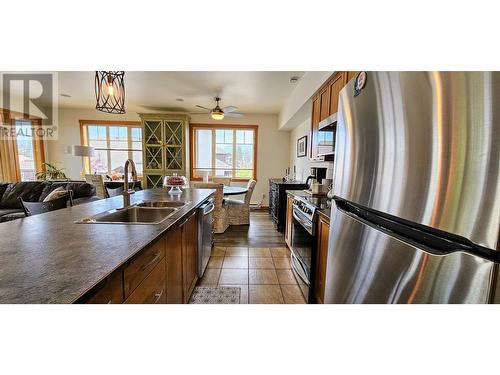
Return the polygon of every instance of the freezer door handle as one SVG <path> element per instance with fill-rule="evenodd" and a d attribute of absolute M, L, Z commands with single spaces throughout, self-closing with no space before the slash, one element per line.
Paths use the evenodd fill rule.
<path fill-rule="evenodd" d="M 336 196 L 333 198 L 338 209 L 353 218 L 375 229 L 385 233 L 413 246 L 420 248 L 434 255 L 448 255 L 457 252 L 464 252 L 496 263 L 500 263 L 500 252 L 482 246 L 474 243 L 467 238 L 443 231 L 379 211 L 363 206 Z"/>

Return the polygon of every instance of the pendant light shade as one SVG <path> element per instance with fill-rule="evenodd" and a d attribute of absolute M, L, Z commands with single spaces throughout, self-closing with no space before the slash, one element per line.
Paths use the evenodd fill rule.
<path fill-rule="evenodd" d="M 103 112 L 121 114 L 125 113 L 125 105 L 124 71 L 96 71 L 95 78 L 96 109 Z"/>

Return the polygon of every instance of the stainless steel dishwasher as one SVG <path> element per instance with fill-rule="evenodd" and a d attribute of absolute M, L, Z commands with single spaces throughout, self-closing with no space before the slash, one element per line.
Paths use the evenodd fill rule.
<path fill-rule="evenodd" d="M 201 205 L 198 209 L 198 276 L 200 279 L 203 275 L 210 257 L 213 243 L 213 212 L 215 207 L 213 198 L 210 198 Z"/>

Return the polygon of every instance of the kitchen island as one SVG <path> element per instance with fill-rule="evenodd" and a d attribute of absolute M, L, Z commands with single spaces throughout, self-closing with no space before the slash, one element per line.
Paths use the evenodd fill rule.
<path fill-rule="evenodd" d="M 197 275 L 185 278 L 193 273 L 181 272 L 180 267 L 188 267 L 196 256 L 196 210 L 202 203 L 212 196 L 215 191 L 207 189 L 187 189 L 179 196 L 170 196 L 165 189 L 153 189 L 137 192 L 131 196 L 131 204 L 141 201 L 179 201 L 188 203 L 160 224 L 149 225 L 133 224 L 79 224 L 74 222 L 106 211 L 123 207 L 123 197 L 119 196 L 0 224 L 0 303 L 26 303 L 123 302 L 148 303 L 162 301 L 176 303 L 186 303 Z M 147 290 L 138 288 L 147 281 L 151 282 L 164 280 L 164 284 L 173 283 L 171 295 L 167 289 L 159 291 L 151 298 L 137 298 Z M 180 251 L 187 251 L 186 256 L 181 256 Z"/>

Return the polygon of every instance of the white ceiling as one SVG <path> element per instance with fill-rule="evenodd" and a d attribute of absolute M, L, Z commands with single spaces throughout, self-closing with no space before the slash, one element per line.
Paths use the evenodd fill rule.
<path fill-rule="evenodd" d="M 198 104 L 210 108 L 215 106 L 213 99 L 216 95 L 221 97 L 221 106 L 236 106 L 241 113 L 253 113 L 278 114 L 296 84 L 290 83 L 290 76 L 302 76 L 305 72 L 290 72 L 282 71 L 264 72 L 260 71 L 242 72 L 144 72 L 125 72 L 125 89 L 126 95 L 125 104 L 127 112 L 177 111 L 194 112 L 202 111 L 194 106 Z M 71 98 L 59 97 L 59 107 L 64 108 L 82 108 L 89 109 L 95 107 L 94 79 L 95 72 L 58 72 L 59 94 L 69 94 Z M 185 102 L 178 102 L 175 98 L 182 98 Z"/>

